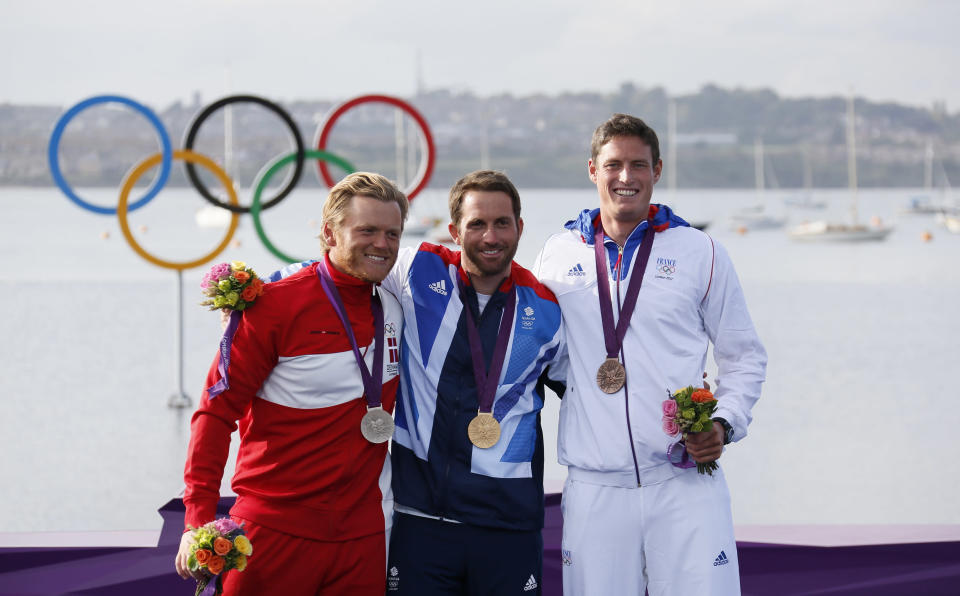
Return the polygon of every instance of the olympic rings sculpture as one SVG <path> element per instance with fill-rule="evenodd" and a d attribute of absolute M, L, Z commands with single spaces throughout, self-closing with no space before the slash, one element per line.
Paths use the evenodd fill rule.
<path fill-rule="evenodd" d="M 417 174 L 404 192 L 411 201 L 427 184 L 432 174 L 436 156 L 432 134 L 426 121 L 414 107 L 400 99 L 384 95 L 365 95 L 344 102 L 330 111 L 319 125 L 315 137 L 315 150 L 306 149 L 299 131 L 291 115 L 279 105 L 259 96 L 239 95 L 224 97 L 206 107 L 192 121 L 184 137 L 183 150 L 174 150 L 167 131 L 158 116 L 146 106 L 127 97 L 115 95 L 100 95 L 83 100 L 66 111 L 55 124 L 48 148 L 48 160 L 54 183 L 71 201 L 82 208 L 98 214 L 117 215 L 124 238 L 137 254 L 154 265 L 179 271 L 200 266 L 216 258 L 228 245 L 237 228 L 239 215 L 250 212 L 258 237 L 270 253 L 287 263 L 303 260 L 291 257 L 273 245 L 265 233 L 261 220 L 261 212 L 277 204 L 292 192 L 301 177 L 304 161 L 309 158 L 318 160 L 318 180 L 328 188 L 336 184 L 326 164 L 333 163 L 350 174 L 356 170 L 348 161 L 326 150 L 326 145 L 334 125 L 343 114 L 356 106 L 367 103 L 386 103 L 403 111 L 415 121 L 421 130 L 421 162 Z M 146 118 L 157 132 L 160 139 L 161 151 L 146 158 L 128 173 L 121 186 L 118 206 L 114 208 L 96 205 L 80 197 L 63 177 L 59 160 L 59 146 L 67 124 L 86 108 L 103 103 L 120 103 L 136 111 Z M 139 245 L 130 230 L 127 214 L 150 202 L 167 183 L 174 160 L 183 161 L 188 179 L 203 198 L 214 205 L 231 211 L 231 219 L 225 236 L 213 251 L 196 259 L 178 262 L 165 260 L 149 253 Z M 192 151 L 200 126 L 214 111 L 233 103 L 255 103 L 277 114 L 291 131 L 296 148 L 294 152 L 274 159 L 257 174 L 251 206 L 240 206 L 232 179 L 211 158 Z M 276 195 L 266 200 L 261 198 L 267 184 L 277 171 L 292 162 L 295 168 Z M 202 166 L 215 176 L 226 191 L 228 200 L 224 202 L 212 194 L 196 174 L 196 165 Z M 143 196 L 130 203 L 129 197 L 132 189 L 145 172 L 160 164 L 160 173 Z"/>

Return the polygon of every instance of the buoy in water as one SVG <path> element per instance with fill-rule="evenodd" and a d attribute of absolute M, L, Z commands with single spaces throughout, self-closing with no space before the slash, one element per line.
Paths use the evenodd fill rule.
<path fill-rule="evenodd" d="M 748 231 L 747 227 L 743 225 L 740 225 L 736 230 L 736 232 L 740 235 L 745 235 Z"/>
<path fill-rule="evenodd" d="M 922 232 L 920 237 L 923 242 L 929 242 L 933 239 L 933 235 L 928 231 L 926 230 Z"/>

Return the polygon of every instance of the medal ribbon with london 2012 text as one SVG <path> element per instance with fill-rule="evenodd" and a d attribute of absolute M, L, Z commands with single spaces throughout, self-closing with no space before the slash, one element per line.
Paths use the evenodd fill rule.
<path fill-rule="evenodd" d="M 325 260 L 317 264 L 317 274 L 324 290 L 344 328 L 361 374 L 367 405 L 367 411 L 361 422 L 361 432 L 366 439 L 372 443 L 384 443 L 392 437 L 394 425 L 393 418 L 382 408 L 382 392 L 384 337 L 384 314 L 379 295 L 375 290 L 371 302 L 371 309 L 373 313 L 375 337 L 373 372 L 369 371 L 362 356 L 340 295 L 327 268 Z"/>
<path fill-rule="evenodd" d="M 644 273 L 651 253 L 654 234 L 653 226 L 649 222 L 643 238 L 616 326 L 613 323 L 613 311 L 611 293 L 609 287 L 604 244 L 605 236 L 601 222 L 598 221 L 594 241 L 599 300 L 606 352 L 606 359 L 599 369 L 597 375 L 597 383 L 601 390 L 609 394 L 617 393 L 624 385 L 626 374 L 625 368 L 619 359 L 622 343 L 636 304 Z"/>
<path fill-rule="evenodd" d="M 516 301 L 516 287 L 512 284 L 500 323 L 489 370 L 485 366 L 482 347 L 476 322 L 466 298 L 462 280 L 458 278 L 458 285 L 460 298 L 466 313 L 468 337 L 478 395 L 478 414 L 468 425 L 468 435 L 472 443 L 479 448 L 490 448 L 498 442 L 500 434 L 500 425 L 492 413 L 497 387 L 505 358 L 506 350 L 513 324 Z"/>

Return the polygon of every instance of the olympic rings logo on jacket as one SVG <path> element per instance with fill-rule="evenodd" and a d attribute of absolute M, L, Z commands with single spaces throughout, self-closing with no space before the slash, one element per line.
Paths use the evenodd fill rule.
<path fill-rule="evenodd" d="M 315 149 L 306 149 L 301 135 L 293 119 L 285 109 L 271 101 L 255 95 L 234 95 L 219 99 L 202 110 L 192 121 L 184 138 L 183 149 L 174 150 L 169 136 L 159 117 L 146 106 L 127 97 L 114 95 L 100 95 L 83 100 L 66 111 L 55 124 L 48 148 L 48 162 L 54 182 L 69 199 L 80 207 L 98 214 L 117 215 L 122 233 L 132 249 L 144 259 L 160 267 L 181 270 L 197 267 L 212 260 L 226 248 L 236 230 L 240 213 L 250 213 L 260 240 L 271 253 L 280 259 L 290 263 L 302 261 L 283 253 L 267 238 L 259 213 L 276 205 L 290 193 L 299 181 L 305 160 L 309 158 L 318 161 L 318 179 L 329 188 L 336 184 L 327 164 L 332 163 L 351 174 L 356 169 L 346 160 L 325 150 L 333 126 L 344 113 L 359 105 L 367 103 L 385 103 L 400 109 L 412 118 L 421 130 L 421 153 L 425 155 L 416 175 L 404 192 L 411 201 L 427 184 L 432 174 L 435 161 L 435 145 L 427 122 L 413 106 L 401 99 L 384 95 L 364 95 L 349 100 L 333 108 L 318 126 L 314 140 Z M 66 126 L 79 112 L 101 103 L 120 103 L 138 112 L 146 118 L 157 132 L 160 139 L 161 151 L 146 158 L 132 169 L 121 185 L 118 204 L 115 208 L 96 205 L 80 197 L 63 177 L 59 161 L 59 146 Z M 214 205 L 231 211 L 231 219 L 225 236 L 210 253 L 190 261 L 168 261 L 150 254 L 136 240 L 130 230 L 126 214 L 150 202 L 166 184 L 174 160 L 183 161 L 188 179 L 203 198 Z M 232 181 L 224 170 L 211 159 L 192 150 L 198 131 L 205 120 L 217 110 L 233 103 L 255 103 L 277 114 L 291 131 L 296 148 L 295 152 L 277 157 L 265 166 L 256 177 L 251 206 L 240 206 Z M 277 171 L 291 162 L 295 164 L 293 173 L 274 197 L 263 200 L 262 195 L 269 181 Z M 227 202 L 220 200 L 209 191 L 197 174 L 196 165 L 200 165 L 214 174 L 227 193 Z M 130 192 L 144 172 L 160 164 L 160 173 L 142 197 L 129 203 Z"/>

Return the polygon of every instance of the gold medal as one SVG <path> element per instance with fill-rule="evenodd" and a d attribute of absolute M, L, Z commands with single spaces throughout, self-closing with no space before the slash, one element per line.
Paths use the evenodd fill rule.
<path fill-rule="evenodd" d="M 599 368 L 597 374 L 597 384 L 602 391 L 608 394 L 612 394 L 617 392 L 624 387 L 626 374 L 623 366 L 616 358 L 607 358 Z"/>
<path fill-rule="evenodd" d="M 489 448 L 495 445 L 498 441 L 501 433 L 499 422 L 493 417 L 492 413 L 478 412 L 478 415 L 469 423 L 468 430 L 468 436 L 471 442 L 476 446 L 483 449 Z"/>

